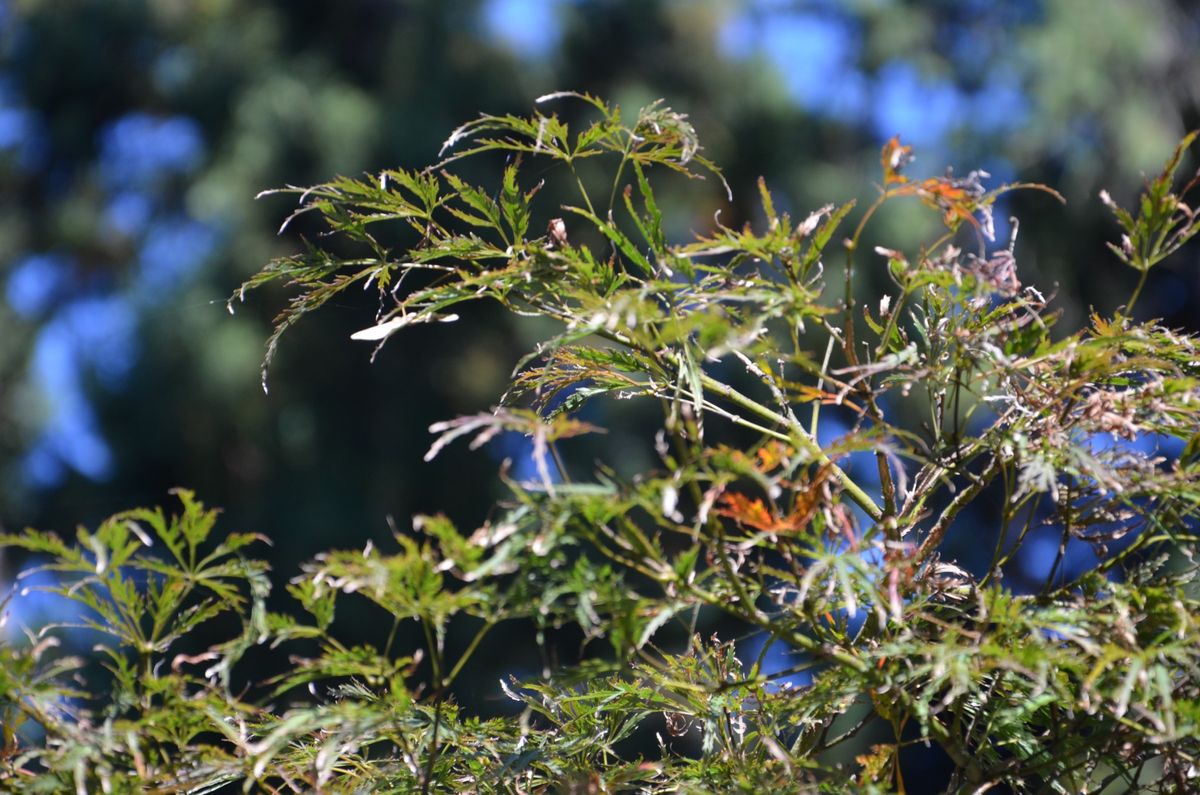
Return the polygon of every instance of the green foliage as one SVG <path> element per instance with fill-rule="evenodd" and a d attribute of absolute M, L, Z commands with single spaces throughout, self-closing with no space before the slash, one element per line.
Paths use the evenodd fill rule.
<path fill-rule="evenodd" d="M 1140 199 L 1137 218 L 1116 204 L 1106 192 L 1101 193 L 1102 200 L 1114 213 L 1124 232 L 1120 247 L 1110 243 L 1109 247 L 1121 261 L 1138 271 L 1142 277 L 1128 304 L 1131 309 L 1144 284 L 1146 276 L 1151 268 L 1176 251 L 1200 230 L 1195 211 L 1182 200 L 1200 183 L 1200 171 L 1177 194 L 1172 191 L 1174 178 L 1186 150 L 1197 136 L 1197 132 L 1191 132 L 1182 140 L 1160 174 L 1148 184 Z"/>
<path fill-rule="evenodd" d="M 427 459 L 461 436 L 477 447 L 507 430 L 529 436 L 536 475 L 525 482 L 502 470 L 510 495 L 478 530 L 462 534 L 446 516 L 419 516 L 390 550 L 330 551 L 307 564 L 287 589 L 306 618 L 266 611 L 267 569 L 246 556 L 255 535 L 212 538 L 215 516 L 182 490 L 180 516 L 142 510 L 119 514 L 72 544 L 32 531 L 0 540 L 39 555 L 89 627 L 103 633 L 101 673 L 53 652 L 54 628 L 28 646 L 3 648 L 5 739 L 0 780 L 8 790 L 212 791 L 228 783 L 270 791 L 905 792 L 905 752 L 934 745 L 949 759 L 947 791 L 1185 791 L 1194 786 L 1200 750 L 1200 630 L 1194 554 L 1200 495 L 1200 344 L 1196 338 L 1119 314 L 1058 335 L 1046 298 L 1018 281 L 1015 239 L 991 246 L 994 199 L 1025 184 L 986 189 L 979 173 L 911 181 L 901 171 L 912 153 L 895 139 L 882 150 L 882 187 L 835 258 L 832 245 L 853 207 L 826 205 L 798 220 L 779 210 L 766 182 L 760 182 L 761 223 L 737 229 L 719 223 L 687 243 L 669 241 L 678 224 L 655 193 L 662 179 L 720 178 L 686 117 L 655 102 L 627 123 L 618 108 L 589 95 L 562 93 L 539 100 L 585 102 L 595 119 L 573 131 L 555 115 L 483 116 L 451 134 L 448 158 L 429 168 L 289 189 L 353 254 L 318 248 L 273 262 L 239 291 L 282 280 L 296 295 L 278 318 L 267 361 L 283 329 L 351 287 L 377 289 L 382 311 L 352 338 L 382 345 L 408 325 L 452 322 L 468 303 L 487 298 L 515 314 L 553 320 L 557 329 L 522 360 L 495 410 L 438 423 Z M 484 720 L 457 705 L 453 690 L 486 637 L 500 626 L 528 629 L 542 643 L 549 629 L 576 628 L 588 653 L 580 664 L 548 663 L 541 677 L 499 683 L 521 714 Z M 575 413 L 603 395 L 662 406 L 657 468 L 631 477 L 604 462 L 585 472 L 566 455 L 573 438 L 601 430 Z M 1117 254 L 1143 273 L 1192 236 L 1193 213 L 1172 185 L 1184 146 L 1147 190 L 1140 214 L 1116 213 L 1130 240 Z M 882 205 L 914 197 L 938 213 L 946 233 L 913 252 L 880 248 L 870 263 L 856 262 L 862 232 Z M 1050 526 L 1060 535 L 1056 560 L 1032 594 L 1013 589 L 1010 564 L 1031 533 Z M 341 606 L 389 617 L 392 630 L 372 645 L 339 642 L 335 614 Z M 267 683 L 238 682 L 239 664 L 259 648 L 296 647 L 285 670 Z M 697 626 L 715 614 L 765 640 L 755 660 Z M 885 269 L 892 286 L 876 305 L 854 305 L 856 268 Z M 475 185 L 451 170 L 462 159 L 502 161 L 495 185 Z M 847 436 L 822 447 L 818 423 L 840 406 L 858 419 Z M 543 179 L 569 183 L 579 199 L 558 209 L 538 204 Z M 1068 572 L 1064 556 L 1077 543 L 1091 545 L 1101 561 L 1090 572 Z M 955 561 L 955 550 L 994 544 L 988 563 L 971 572 Z M 411 622 L 423 633 L 420 647 L 393 649 L 396 626 Z M 1175 437 L 1184 453 L 1169 462 L 1139 441 Z M 873 457 L 878 483 L 851 474 L 853 454 Z M 794 650 L 793 668 L 767 669 L 772 646 Z M 228 639 L 193 648 L 201 628 Z M 802 672 L 812 676 L 805 687 L 779 681 Z"/>

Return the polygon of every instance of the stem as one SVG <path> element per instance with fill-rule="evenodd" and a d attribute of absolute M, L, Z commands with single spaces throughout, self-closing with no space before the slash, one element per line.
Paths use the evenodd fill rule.
<path fill-rule="evenodd" d="M 799 422 L 790 420 L 786 417 L 742 394 L 732 387 L 701 372 L 700 381 L 703 386 L 752 413 L 778 424 L 790 428 L 792 440 L 796 441 L 821 464 L 829 466 L 847 493 L 873 520 L 878 521 L 884 516 L 883 511 L 865 491 L 843 470 L 835 464 L 821 448 L 819 444 Z"/>
<path fill-rule="evenodd" d="M 634 138 L 632 132 L 626 143 L 625 149 L 622 153 L 622 157 L 615 174 L 609 200 L 608 210 L 611 213 L 615 205 L 615 199 L 619 186 L 620 179 L 622 175 L 624 167 L 629 160 L 631 151 L 634 145 Z"/>
<path fill-rule="evenodd" d="M 917 565 L 927 558 L 941 543 L 950 525 L 959 512 L 976 497 L 981 490 L 990 482 L 1000 469 L 999 459 L 993 459 L 986 469 L 970 484 L 961 491 L 944 510 L 916 552 L 913 558 L 913 565 Z"/>
<path fill-rule="evenodd" d="M 884 504 L 883 509 L 884 517 L 896 517 L 896 496 L 895 485 L 886 452 L 882 449 L 876 449 L 877 468 L 879 473 Z M 868 411 L 873 421 L 880 427 L 886 427 L 886 423 L 878 406 L 873 392 L 867 389 L 863 391 Z M 894 522 L 888 534 L 890 540 L 899 541 L 899 531 Z"/>
<path fill-rule="evenodd" d="M 592 215 L 596 216 L 595 210 L 588 194 L 574 166 L 573 161 L 568 161 L 568 167 L 578 187 L 587 208 Z"/>
<path fill-rule="evenodd" d="M 884 515 L 882 510 L 866 492 L 843 470 L 826 455 L 817 441 L 798 420 L 791 419 L 757 402 L 728 385 L 701 371 L 700 378 L 701 385 L 756 415 L 789 429 L 791 433 L 788 441 L 797 441 L 818 463 L 828 466 L 852 500 L 857 504 L 875 521 L 879 521 Z M 663 355 L 647 348 L 631 338 L 619 332 L 600 329 L 597 334 L 641 353 L 662 366 Z M 664 371 L 675 368 L 662 367 Z"/>
<path fill-rule="evenodd" d="M 772 623 L 771 619 L 751 606 L 749 610 L 737 610 L 736 605 L 727 599 L 708 592 L 695 583 L 680 583 L 704 603 L 735 615 L 751 624 L 760 628 L 788 643 L 819 658 L 830 659 L 850 668 L 861 675 L 871 672 L 871 666 L 860 658 L 852 653 L 822 644 L 801 633 L 784 631 Z"/>
<path fill-rule="evenodd" d="M 457 662 L 445 678 L 443 686 L 448 687 L 456 678 L 472 655 L 477 649 L 482 640 L 495 625 L 493 621 L 487 621 L 475 635 L 470 643 Z"/>
<path fill-rule="evenodd" d="M 400 621 L 399 616 L 394 616 L 393 623 L 386 642 L 383 652 L 385 657 L 390 656 L 392 647 Z"/>
<path fill-rule="evenodd" d="M 783 442 L 793 442 L 792 437 L 787 434 L 771 429 L 748 420 L 740 415 L 726 410 L 706 400 L 703 405 L 704 410 L 722 417 L 737 425 L 748 428 L 762 434 Z"/>
<path fill-rule="evenodd" d="M 962 459 L 953 471 L 936 459 L 924 464 L 912 479 L 912 484 L 902 509 L 899 521 L 902 526 L 911 526 L 921 519 L 927 502 L 934 492 L 938 483 L 943 483 L 952 487 L 951 475 L 958 472 L 964 472 L 978 457 L 987 453 L 988 449 L 978 448 L 964 454 Z"/>
<path fill-rule="evenodd" d="M 421 795 L 428 795 L 432 780 L 433 769 L 438 751 L 438 736 L 440 725 L 442 706 L 442 700 L 439 693 L 434 709 L 434 720 L 432 732 L 430 751 L 422 778 Z"/>
<path fill-rule="evenodd" d="M 1139 280 L 1128 302 L 1125 307 L 1125 313 L 1132 317 L 1132 310 L 1147 280 L 1149 269 L 1141 270 Z"/>
<path fill-rule="evenodd" d="M 603 543 L 595 532 L 589 532 L 594 529 L 602 530 L 604 535 L 615 545 L 631 552 L 635 551 L 632 544 L 626 539 L 620 536 L 606 524 L 601 523 L 594 526 L 581 524 L 580 529 L 586 539 L 591 542 L 598 552 L 611 560 L 656 582 L 664 582 L 664 574 L 662 570 L 657 571 L 637 560 L 631 558 Z M 661 564 L 656 555 L 652 555 L 656 564 Z"/>
<path fill-rule="evenodd" d="M 1003 468 L 1002 472 L 1005 489 L 1004 505 L 996 545 L 987 571 L 979 583 L 980 589 L 993 578 L 1001 576 L 1004 567 L 1020 547 L 1031 530 L 1036 516 L 1036 506 L 1038 501 L 1033 494 L 1024 495 L 1016 505 L 1012 503 L 1013 486 L 1008 468 Z M 1014 523 L 1016 514 L 1025 504 L 1029 504 L 1029 511 L 1014 543 L 1006 554 L 1004 550 L 1009 535 L 1008 530 Z"/>
<path fill-rule="evenodd" d="M 430 652 L 430 659 L 434 681 L 441 687 L 441 651 L 440 644 L 435 641 L 433 631 L 428 620 L 423 616 L 420 622 L 426 638 L 426 642 Z"/>
<path fill-rule="evenodd" d="M 885 517 L 894 517 L 896 513 L 895 488 L 886 453 L 882 450 L 876 450 L 876 463 L 882 486 L 884 503 L 883 512 Z M 888 533 L 889 540 L 899 541 L 899 527 L 893 523 L 892 528 Z"/>
<path fill-rule="evenodd" d="M 438 737 L 440 726 L 442 705 L 445 692 L 445 682 L 442 675 L 442 651 L 440 633 L 436 633 L 427 617 L 421 616 L 421 623 L 430 651 L 430 660 L 436 689 L 433 695 L 434 699 L 434 719 L 429 752 L 422 779 L 421 790 L 422 795 L 428 795 L 431 786 L 433 770 L 438 752 Z"/>
<path fill-rule="evenodd" d="M 870 219 L 888 197 L 886 191 L 867 209 L 846 246 L 847 254 L 845 273 L 845 295 L 844 299 L 845 307 L 844 352 L 848 365 L 853 366 L 858 364 L 857 356 L 854 350 L 854 330 L 855 326 L 853 312 L 854 303 L 853 298 L 853 260 L 861 235 Z"/>
<path fill-rule="evenodd" d="M 821 375 L 818 379 L 816 386 L 816 391 L 821 392 L 824 388 L 824 373 L 828 371 L 829 362 L 835 339 L 832 334 L 828 337 L 826 349 L 821 367 Z M 813 439 L 818 439 L 818 433 L 820 410 L 822 403 L 820 399 L 813 401 L 810 434 Z"/>
<path fill-rule="evenodd" d="M 572 482 L 557 447 L 556 443 L 550 442 L 546 445 L 549 449 L 563 483 L 569 484 Z"/>
<path fill-rule="evenodd" d="M 757 616 L 759 612 L 754 601 L 750 598 L 743 585 L 738 573 L 733 567 L 729 555 L 723 523 L 719 521 L 715 521 L 720 557 L 726 580 L 733 588 L 739 602 L 746 606 L 747 610 Z"/>

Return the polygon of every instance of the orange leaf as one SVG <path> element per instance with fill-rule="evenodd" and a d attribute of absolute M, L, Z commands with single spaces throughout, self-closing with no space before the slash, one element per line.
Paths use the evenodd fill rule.
<path fill-rule="evenodd" d="M 943 222 L 952 229 L 956 228 L 959 222 L 966 221 L 976 227 L 981 226 L 973 214 L 980 207 L 979 199 L 982 194 L 982 188 L 974 178 L 961 179 L 950 177 L 930 177 L 918 183 L 907 184 L 895 191 L 893 195 L 915 195 L 926 205 L 943 213 Z"/>
<path fill-rule="evenodd" d="M 760 499 L 754 498 L 735 492 L 727 492 L 722 495 L 713 510 L 717 514 L 734 520 L 741 525 L 770 533 L 780 533 L 797 531 L 811 521 L 820 499 L 820 486 L 828 474 L 828 467 L 823 467 L 807 490 L 797 495 L 795 507 L 787 516 L 779 517 Z"/>
<path fill-rule="evenodd" d="M 792 529 L 797 529 L 811 521 L 825 494 L 823 486 L 831 474 L 832 468 L 830 464 L 825 464 L 819 468 L 809 483 L 803 483 L 798 486 L 792 510 L 788 518 L 788 522 Z"/>
<path fill-rule="evenodd" d="M 759 472 L 765 474 L 780 466 L 784 461 L 794 453 L 793 449 L 778 440 L 771 440 L 757 449 L 756 454 L 757 463 L 756 468 Z"/>
<path fill-rule="evenodd" d="M 744 525 L 768 532 L 774 532 L 778 530 L 778 521 L 761 499 L 751 498 L 736 492 L 727 492 L 721 495 L 718 504 L 713 508 L 716 514 L 730 518 Z"/>
<path fill-rule="evenodd" d="M 909 180 L 899 172 L 913 159 L 912 147 L 907 145 L 901 145 L 898 136 L 893 136 L 883 147 L 881 153 L 881 162 L 884 174 L 884 188 L 897 184 L 903 184 Z"/>

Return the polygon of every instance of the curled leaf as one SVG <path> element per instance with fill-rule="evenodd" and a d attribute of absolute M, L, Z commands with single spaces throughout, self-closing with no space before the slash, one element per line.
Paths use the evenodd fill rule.
<path fill-rule="evenodd" d="M 440 315 L 424 313 L 417 313 L 398 316 L 352 334 L 350 339 L 361 341 L 380 341 L 385 339 L 397 330 L 406 326 L 424 323 L 436 322 L 449 323 L 458 320 L 458 315 L 453 314 L 445 315 Z"/>

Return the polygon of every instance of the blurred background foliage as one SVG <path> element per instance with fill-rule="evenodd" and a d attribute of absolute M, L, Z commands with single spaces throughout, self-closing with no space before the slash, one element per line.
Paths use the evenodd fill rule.
<path fill-rule="evenodd" d="M 536 96 L 562 88 L 593 92 L 633 110 L 658 97 L 692 117 L 709 157 L 724 167 L 737 199 L 727 207 L 719 188 L 674 196 L 676 238 L 706 229 L 717 209 L 727 225 L 754 219 L 755 179 L 765 174 L 780 205 L 801 214 L 829 201 L 870 197 L 881 143 L 896 133 L 917 148 L 916 176 L 983 168 L 999 181 L 1039 181 L 1063 191 L 1067 207 L 1019 193 L 997 210 L 998 245 L 1007 238 L 1009 214 L 1022 217 L 1018 253 L 1023 282 L 1054 289 L 1066 328 L 1076 328 L 1091 307 L 1109 311 L 1127 299 L 1134 278 L 1102 246 L 1117 230 L 1096 196 L 1102 186 L 1125 204 L 1187 129 L 1200 126 L 1200 10 L 1189 0 L 970 0 L 684 1 L 621 0 L 0 0 L 0 527 L 69 530 L 129 506 L 162 503 L 168 488 L 182 484 L 224 510 L 227 529 L 260 531 L 275 540 L 273 563 L 284 579 L 318 550 L 384 540 L 415 513 L 444 511 L 465 528 L 481 523 L 501 488 L 494 474 L 500 458 L 529 456 L 521 438 L 501 438 L 483 456 L 452 448 L 432 463 L 422 463 L 430 423 L 493 405 L 537 331 L 482 309 L 450 327 L 412 329 L 370 363 L 370 349 L 347 339 L 370 319 L 374 302 L 341 303 L 307 320 L 284 338 L 264 395 L 258 373 L 280 292 L 257 295 L 228 314 L 224 300 L 269 258 L 297 251 L 305 226 L 274 234 L 292 206 L 286 197 L 253 198 L 266 188 L 433 162 L 448 131 L 481 111 L 526 113 Z M 1194 247 L 1153 273 L 1138 312 L 1197 332 L 1200 272 Z M 915 204 L 881 213 L 871 234 L 895 249 L 917 245 L 938 220 Z M 602 443 L 630 469 L 652 465 L 650 440 L 612 417 L 590 417 L 611 429 Z"/>

